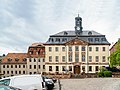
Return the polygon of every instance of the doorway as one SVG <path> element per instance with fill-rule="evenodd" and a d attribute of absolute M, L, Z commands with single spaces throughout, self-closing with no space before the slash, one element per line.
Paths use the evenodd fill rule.
<path fill-rule="evenodd" d="M 81 66 L 78 65 L 74 66 L 74 74 L 80 74 L 80 67 Z"/>

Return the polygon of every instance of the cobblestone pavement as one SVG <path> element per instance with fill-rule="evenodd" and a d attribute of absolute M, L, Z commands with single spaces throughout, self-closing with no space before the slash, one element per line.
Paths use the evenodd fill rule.
<path fill-rule="evenodd" d="M 120 90 L 120 78 L 86 78 L 84 79 L 61 79 L 60 82 L 62 85 L 61 90 Z M 54 90 L 59 90 L 59 88 L 58 81 L 55 85 L 55 86 Z"/>

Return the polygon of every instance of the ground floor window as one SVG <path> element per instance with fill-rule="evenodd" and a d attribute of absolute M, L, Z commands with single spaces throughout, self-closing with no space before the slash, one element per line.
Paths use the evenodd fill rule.
<path fill-rule="evenodd" d="M 65 71 L 66 67 L 64 66 L 62 66 L 62 71 Z"/>
<path fill-rule="evenodd" d="M 98 71 L 99 69 L 99 67 L 97 65 L 95 68 L 95 71 Z"/>
<path fill-rule="evenodd" d="M 69 66 L 69 71 L 72 71 L 72 66 Z"/>
<path fill-rule="evenodd" d="M 92 71 L 92 66 L 89 66 L 89 71 Z"/>
<path fill-rule="evenodd" d="M 56 71 L 59 71 L 59 66 L 56 66 Z"/>
<path fill-rule="evenodd" d="M 49 71 L 52 71 L 52 66 L 49 66 Z"/>
<path fill-rule="evenodd" d="M 85 66 L 82 66 L 82 70 L 85 71 Z"/>

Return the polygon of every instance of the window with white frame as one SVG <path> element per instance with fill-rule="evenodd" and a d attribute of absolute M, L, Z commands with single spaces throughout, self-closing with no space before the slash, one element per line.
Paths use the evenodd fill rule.
<path fill-rule="evenodd" d="M 62 56 L 62 62 L 65 62 L 65 56 Z"/>
<path fill-rule="evenodd" d="M 52 62 L 52 56 L 49 56 L 49 62 Z"/>
<path fill-rule="evenodd" d="M 104 56 L 102 56 L 102 62 L 105 62 L 106 61 L 106 57 Z"/>
<path fill-rule="evenodd" d="M 99 62 L 99 56 L 95 56 L 96 63 L 97 62 Z"/>
<path fill-rule="evenodd" d="M 55 59 L 57 63 L 59 60 L 59 56 L 56 56 Z"/>
<path fill-rule="evenodd" d="M 89 62 L 92 62 L 92 56 L 89 56 Z"/>

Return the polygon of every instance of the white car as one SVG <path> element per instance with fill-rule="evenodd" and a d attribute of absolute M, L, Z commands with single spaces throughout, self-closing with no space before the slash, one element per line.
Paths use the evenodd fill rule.
<path fill-rule="evenodd" d="M 19 88 L 23 90 L 46 90 L 45 83 L 44 81 L 43 83 L 43 79 L 41 75 L 20 75 L 18 76 L 14 76 L 1 79 L 0 80 L 0 84 L 2 84 L 10 86 Z"/>

